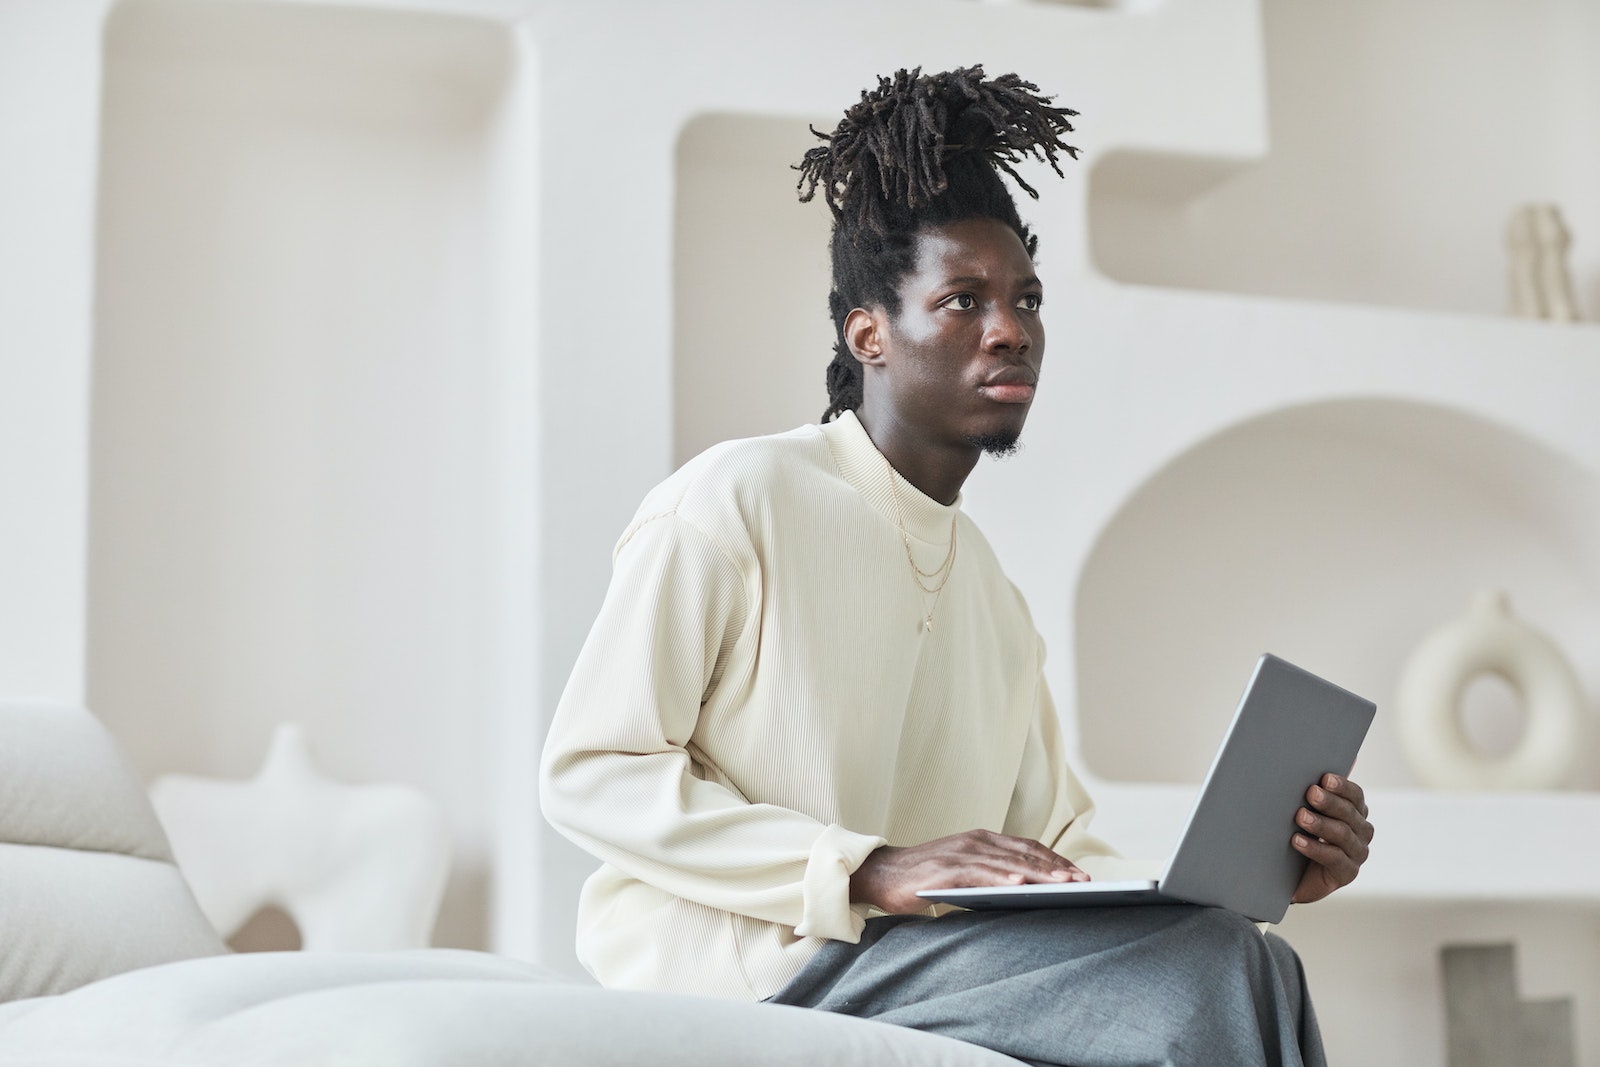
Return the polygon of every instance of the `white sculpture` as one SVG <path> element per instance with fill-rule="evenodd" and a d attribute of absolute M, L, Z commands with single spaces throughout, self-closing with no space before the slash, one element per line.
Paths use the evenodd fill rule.
<path fill-rule="evenodd" d="M 1547 635 L 1512 616 L 1505 593 L 1494 591 L 1479 592 L 1467 614 L 1429 634 L 1416 648 L 1402 670 L 1394 704 L 1402 749 L 1421 782 L 1437 788 L 1545 789 L 1565 785 L 1575 768 L 1583 729 L 1584 695 L 1570 664 Z M 1467 684 L 1490 671 L 1502 677 L 1520 694 L 1525 706 L 1525 729 L 1513 751 L 1495 759 L 1476 750 L 1462 728 L 1458 707 Z"/>
<path fill-rule="evenodd" d="M 150 797 L 170 839 L 175 857 L 205 914 L 224 938 L 230 937 L 265 905 L 280 907 L 296 921 L 305 950 L 378 950 L 427 947 L 450 867 L 450 838 L 438 806 L 416 789 L 395 785 L 350 786 L 328 779 L 312 765 L 301 727 L 291 724 L 278 727 L 257 777 L 241 782 L 172 775 L 154 781 Z"/>
<path fill-rule="evenodd" d="M 1555 204 L 1530 204 L 1519 207 L 1512 215 L 1505 232 L 1509 259 L 1509 278 L 1511 311 L 1515 316 L 1566 322 L 1578 321 L 1577 305 L 1567 260 L 1572 239 Z"/>

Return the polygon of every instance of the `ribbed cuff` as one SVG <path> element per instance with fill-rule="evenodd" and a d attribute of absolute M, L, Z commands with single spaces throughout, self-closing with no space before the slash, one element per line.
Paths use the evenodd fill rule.
<path fill-rule="evenodd" d="M 855 833 L 835 824 L 829 826 L 818 836 L 811 849 L 802 885 L 803 909 L 801 920 L 794 932 L 801 937 L 817 937 L 854 943 L 859 942 L 866 918 L 849 905 L 849 879 L 871 852 L 887 843 L 884 838 Z"/>

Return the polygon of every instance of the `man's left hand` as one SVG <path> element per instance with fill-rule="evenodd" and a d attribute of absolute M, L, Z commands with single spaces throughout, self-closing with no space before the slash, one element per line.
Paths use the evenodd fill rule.
<path fill-rule="evenodd" d="M 1367 857 L 1374 834 L 1361 786 L 1339 775 L 1325 774 L 1319 783 L 1308 787 L 1305 806 L 1296 813 L 1297 832 L 1291 841 L 1295 850 L 1309 859 L 1310 863 L 1292 898 L 1295 903 L 1307 903 L 1319 900 L 1354 880 Z"/>

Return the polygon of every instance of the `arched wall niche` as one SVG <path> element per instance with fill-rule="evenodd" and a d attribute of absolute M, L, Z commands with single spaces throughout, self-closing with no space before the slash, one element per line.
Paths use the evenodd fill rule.
<path fill-rule="evenodd" d="M 1351 397 L 1278 410 L 1224 429 L 1177 456 L 1134 491 L 1097 537 L 1080 573 L 1075 602 L 1077 714 L 1082 760 L 1095 777 L 1113 781 L 1193 783 L 1202 779 L 1256 656 L 1273 652 L 1376 700 L 1380 712 L 1360 759 L 1359 777 L 1368 787 L 1417 784 L 1400 753 L 1390 703 L 1401 665 L 1423 635 L 1464 611 L 1475 589 L 1506 589 L 1516 613 L 1551 634 L 1570 658 L 1588 694 L 1600 691 L 1600 527 L 1600 483 L 1590 469 L 1516 429 L 1458 410 L 1405 400 Z M 1491 686 L 1473 686 L 1463 709 L 1475 736 L 1487 741 L 1516 727 L 1519 708 Z M 1593 790 L 1600 780 L 1600 752 L 1584 760 L 1576 786 Z"/>

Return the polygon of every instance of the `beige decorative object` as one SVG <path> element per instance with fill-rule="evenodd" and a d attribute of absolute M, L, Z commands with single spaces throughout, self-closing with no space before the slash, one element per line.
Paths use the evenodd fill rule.
<path fill-rule="evenodd" d="M 1567 260 L 1572 240 L 1557 207 L 1552 204 L 1530 204 L 1519 207 L 1512 215 L 1506 229 L 1506 241 L 1509 258 L 1509 282 L 1511 314 L 1521 317 L 1567 322 L 1578 321 L 1577 306 Z"/>
<path fill-rule="evenodd" d="M 1584 706 L 1583 693 L 1569 662 L 1546 634 L 1512 616 L 1505 593 L 1497 591 L 1480 591 L 1467 614 L 1431 633 L 1418 645 L 1402 670 L 1395 704 L 1402 749 L 1421 782 L 1437 788 L 1556 789 L 1568 781 L 1577 761 Z M 1498 674 L 1519 693 L 1525 708 L 1524 732 L 1513 750 L 1501 757 L 1488 757 L 1473 746 L 1462 727 L 1459 706 L 1468 683 L 1484 673 Z"/>
<path fill-rule="evenodd" d="M 296 921 L 305 950 L 383 950 L 427 947 L 450 869 L 450 835 L 437 805 L 416 789 L 395 785 L 350 786 L 329 779 L 313 766 L 301 727 L 287 723 L 276 730 L 266 760 L 255 778 L 242 782 L 173 775 L 156 780 L 149 791 L 180 867 L 206 916 L 226 939 L 266 905 L 278 906 Z"/>

